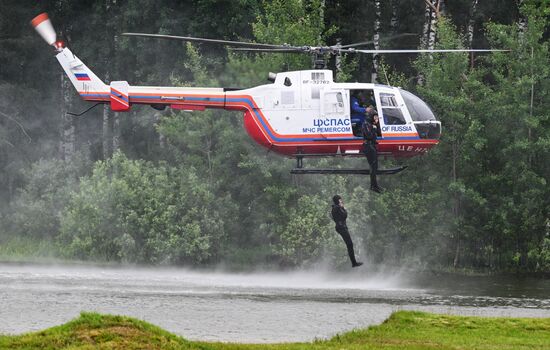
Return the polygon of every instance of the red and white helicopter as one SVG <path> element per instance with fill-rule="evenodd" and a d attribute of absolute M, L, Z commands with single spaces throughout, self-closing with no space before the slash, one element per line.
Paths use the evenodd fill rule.
<path fill-rule="evenodd" d="M 425 153 L 439 142 L 441 131 L 441 124 L 427 104 L 418 97 L 400 88 L 370 83 L 335 83 L 332 70 L 320 69 L 270 73 L 269 80 L 273 83 L 240 90 L 220 88 L 166 87 L 132 86 L 126 81 L 111 81 L 109 86 L 101 80 L 58 39 L 47 14 L 43 12 L 30 22 L 48 44 L 54 46 L 57 53 L 56 57 L 79 94 L 84 100 L 99 103 L 109 103 L 113 111 L 126 112 L 135 104 L 149 105 L 157 109 L 169 107 L 174 109 L 200 111 L 210 107 L 244 112 L 244 127 L 253 140 L 271 151 L 297 159 L 297 167 L 290 172 L 297 174 L 318 173 L 345 174 L 369 174 L 369 169 L 304 169 L 302 161 L 304 157 L 352 156 L 362 156 L 363 138 L 355 130 L 351 120 L 350 95 L 359 90 L 370 93 L 380 116 L 379 156 L 410 157 Z M 319 57 L 325 54 L 352 53 L 380 54 L 387 53 L 461 52 L 485 52 L 502 50 L 468 49 L 452 50 L 365 50 L 353 48 L 366 43 L 319 47 L 278 45 L 150 34 L 126 33 L 124 35 L 224 44 L 244 51 L 310 53 Z M 395 174 L 406 167 L 378 170 L 378 174 Z"/>

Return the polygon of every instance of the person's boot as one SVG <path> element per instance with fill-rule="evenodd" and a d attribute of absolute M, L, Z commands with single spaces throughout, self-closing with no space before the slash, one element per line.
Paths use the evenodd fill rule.
<path fill-rule="evenodd" d="M 352 266 L 353 268 L 358 267 L 364 264 L 362 263 L 364 262 L 356 262 L 352 264 Z"/>

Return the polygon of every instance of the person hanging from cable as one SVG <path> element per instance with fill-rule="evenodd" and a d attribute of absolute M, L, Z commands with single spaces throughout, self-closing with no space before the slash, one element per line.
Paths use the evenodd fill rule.
<path fill-rule="evenodd" d="M 361 262 L 357 262 L 355 257 L 353 245 L 346 222 L 347 216 L 347 212 L 344 206 L 341 196 L 335 195 L 333 198 L 333 202 L 331 214 L 334 221 L 336 225 L 335 228 L 340 235 L 344 241 L 346 245 L 349 257 L 353 267 L 358 267 L 364 264 Z"/>

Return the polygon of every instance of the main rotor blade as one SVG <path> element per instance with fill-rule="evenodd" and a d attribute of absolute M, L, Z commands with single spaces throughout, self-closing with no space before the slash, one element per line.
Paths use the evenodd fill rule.
<path fill-rule="evenodd" d="M 364 50 L 348 49 L 346 50 L 342 50 L 342 52 L 355 52 L 369 54 L 383 54 L 416 53 L 438 53 L 459 52 L 507 52 L 511 50 L 493 49 L 432 49 L 400 50 Z"/>
<path fill-rule="evenodd" d="M 202 38 L 181 36 L 177 36 L 157 34 L 135 33 L 122 33 L 122 35 L 126 36 L 143 37 L 163 39 L 176 40 L 195 42 L 207 43 L 211 43 L 222 44 L 230 46 L 237 46 L 253 48 L 271 48 L 276 49 L 278 48 L 285 49 L 293 46 L 288 45 L 276 45 L 259 43 L 255 43 L 235 41 L 215 39 Z"/>
<path fill-rule="evenodd" d="M 263 52 L 284 53 L 304 53 L 308 52 L 305 49 L 301 48 L 296 48 L 293 47 L 289 48 L 238 48 L 229 48 L 229 50 L 234 51 L 238 51 L 242 52 L 246 51 L 251 52 Z"/>
<path fill-rule="evenodd" d="M 404 33 L 400 34 L 397 34 L 392 36 L 384 37 L 380 38 L 379 41 L 387 41 L 402 37 L 411 36 L 416 36 L 419 34 L 411 33 Z M 349 48 L 366 45 L 374 44 L 374 40 L 370 40 L 368 41 L 360 42 L 341 46 L 338 48 L 346 49 L 344 48 Z"/>

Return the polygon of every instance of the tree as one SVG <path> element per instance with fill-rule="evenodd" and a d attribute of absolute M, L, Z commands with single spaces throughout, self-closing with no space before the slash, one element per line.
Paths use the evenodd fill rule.
<path fill-rule="evenodd" d="M 548 43 L 543 41 L 543 36 L 548 24 L 548 19 L 544 15 L 544 6 L 532 1 L 523 6 L 522 14 L 527 19 L 526 27 L 516 26 L 490 25 L 489 30 L 490 37 L 493 42 L 511 49 L 511 53 L 491 55 L 489 62 L 492 66 L 491 77 L 494 81 L 492 88 L 491 103 L 497 116 L 492 125 L 502 134 L 509 135 L 504 143 L 499 134 L 493 134 L 490 141 L 492 146 L 503 151 L 498 153 L 493 166 L 499 181 L 498 195 L 492 197 L 499 205 L 498 216 L 505 220 L 501 226 L 505 236 L 511 244 L 507 248 L 513 252 L 519 266 L 525 269 L 529 264 L 529 250 L 539 251 L 542 242 L 546 234 L 545 227 L 550 209 L 548 199 L 549 195 L 548 148 L 548 115 L 546 103 L 549 94 L 548 83 L 550 53 Z"/>

